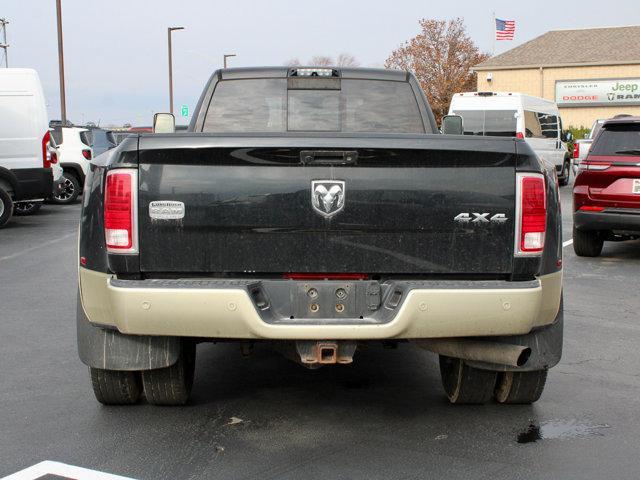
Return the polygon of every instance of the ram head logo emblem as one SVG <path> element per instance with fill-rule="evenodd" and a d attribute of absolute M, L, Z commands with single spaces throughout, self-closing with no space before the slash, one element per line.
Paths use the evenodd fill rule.
<path fill-rule="evenodd" d="M 336 214 L 343 209 L 345 202 L 345 182 L 333 180 L 315 180 L 311 182 L 311 200 L 314 210 L 318 213 L 328 218 Z"/>

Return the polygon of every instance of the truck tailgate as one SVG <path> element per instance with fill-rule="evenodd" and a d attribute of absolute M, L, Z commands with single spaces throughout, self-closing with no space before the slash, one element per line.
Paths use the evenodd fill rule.
<path fill-rule="evenodd" d="M 174 135 L 171 139 L 141 136 L 139 155 L 139 227 L 141 271 L 209 274 L 279 274 L 293 272 L 357 272 L 369 274 L 428 274 L 505 275 L 511 272 L 513 262 L 516 157 L 514 141 L 488 139 L 485 152 L 474 138 L 472 150 L 465 150 L 467 141 L 436 136 L 384 139 L 356 138 L 248 137 L 186 136 Z M 333 181 L 343 182 L 344 205 L 339 212 L 328 217 L 312 206 L 312 185 L 314 181 L 325 182 L 328 190 Z M 170 202 L 159 206 L 184 204 L 183 218 L 150 217 L 149 202 Z M 344 158 L 346 151 L 351 161 L 336 165 L 336 159 Z M 172 213 L 180 217 L 180 207 Z"/>

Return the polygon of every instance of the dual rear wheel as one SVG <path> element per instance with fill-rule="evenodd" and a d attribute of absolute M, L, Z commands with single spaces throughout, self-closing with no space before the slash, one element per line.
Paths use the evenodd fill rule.
<path fill-rule="evenodd" d="M 117 371 L 89 367 L 94 394 L 97 400 L 106 405 L 129 405 L 138 403 L 143 395 L 149 404 L 167 406 L 183 405 L 188 401 L 194 381 L 196 347 L 194 342 L 184 340 L 178 360 L 174 365 L 165 368 L 143 371 Z M 508 404 L 529 404 L 538 400 L 543 392 L 547 375 L 547 370 L 524 372 L 498 372 L 473 368 L 460 359 L 440 356 L 440 368 L 443 386 L 451 404 L 485 404 L 493 398 L 499 403 Z"/>
<path fill-rule="evenodd" d="M 149 404 L 166 406 L 183 405 L 188 401 L 193 385 L 195 368 L 196 346 L 193 341 L 183 340 L 181 348 L 181 352 L 177 362 L 169 367 L 144 371 L 123 371 L 107 370 L 89 367 L 94 395 L 99 402 L 108 405 L 129 405 L 138 403 L 143 395 Z"/>
<path fill-rule="evenodd" d="M 528 404 L 533 403 L 539 399 L 544 389 L 548 370 L 543 370 L 524 372 L 499 372 L 474 368 L 466 364 L 463 360 L 444 356 L 440 356 L 440 368 L 443 387 L 451 403 L 458 404 L 483 404 L 489 402 L 493 397 L 498 403 L 507 404 Z"/>

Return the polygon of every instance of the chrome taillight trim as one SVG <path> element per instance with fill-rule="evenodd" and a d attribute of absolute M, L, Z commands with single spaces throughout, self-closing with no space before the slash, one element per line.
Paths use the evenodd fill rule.
<path fill-rule="evenodd" d="M 105 244 L 108 254 L 125 254 L 130 255 L 139 253 L 138 228 L 138 170 L 129 168 L 108 170 L 105 177 L 104 194 L 106 197 L 106 191 L 107 179 L 110 175 L 120 173 L 127 173 L 130 175 L 131 183 L 132 201 L 133 205 L 132 212 L 132 243 L 131 247 L 126 249 L 120 248 L 111 248 L 106 245 L 106 225 L 103 225 L 103 235 L 105 235 Z"/>
<path fill-rule="evenodd" d="M 546 242 L 546 228 L 543 238 L 543 246 L 540 250 L 534 251 L 522 251 L 521 248 L 522 207 L 522 184 L 524 178 L 540 178 L 543 182 L 545 194 L 544 199 L 546 211 L 548 203 L 547 200 L 546 183 L 544 175 L 537 173 L 523 172 L 521 173 L 516 173 L 516 200 L 515 221 L 514 244 L 514 257 L 524 257 L 541 256 Z"/>

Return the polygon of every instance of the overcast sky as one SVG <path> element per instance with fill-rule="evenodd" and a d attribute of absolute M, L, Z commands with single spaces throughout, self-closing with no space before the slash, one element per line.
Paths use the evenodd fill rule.
<path fill-rule="evenodd" d="M 229 60 L 231 66 L 281 65 L 291 58 L 307 61 L 314 55 L 336 56 L 343 52 L 353 54 L 363 66 L 382 66 L 389 53 L 401 43 L 418 33 L 418 18 L 450 19 L 459 16 L 464 18 L 470 35 L 484 52 L 492 49 L 492 11 L 500 18 L 517 20 L 517 30 L 515 42 L 498 42 L 498 53 L 553 29 L 638 24 L 638 0 L 582 0 L 575 2 L 490 1 L 362 0 L 279 0 L 259 1 L 237 0 L 214 1 L 178 0 L 62 0 L 68 118 L 74 122 L 99 121 L 103 124 L 150 124 L 154 112 L 168 110 L 167 49 L 167 26 L 184 26 L 186 30 L 173 33 L 175 109 L 184 104 L 194 107 L 204 83 L 214 69 L 220 67 L 223 53 L 234 53 L 238 56 Z M 9 67 L 32 67 L 40 73 L 51 118 L 60 118 L 58 83 L 55 0 L 0 0 L 0 17 L 8 19 Z"/>

